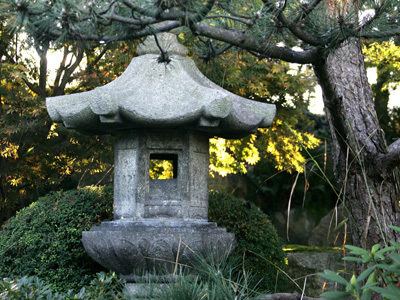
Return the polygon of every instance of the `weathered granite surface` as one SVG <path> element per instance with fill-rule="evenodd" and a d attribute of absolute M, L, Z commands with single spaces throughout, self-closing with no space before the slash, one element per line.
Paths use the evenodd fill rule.
<path fill-rule="evenodd" d="M 140 56 L 134 58 L 124 73 L 118 78 L 110 83 L 91 91 L 69 95 L 47 98 L 46 103 L 48 112 L 52 120 L 56 122 L 63 122 L 66 127 L 93 134 L 112 133 L 125 129 L 144 128 L 188 128 L 207 132 L 211 135 L 216 135 L 229 138 L 237 138 L 247 135 L 256 131 L 258 127 L 266 127 L 270 126 L 274 118 L 276 110 L 275 105 L 257 102 L 238 96 L 223 89 L 206 78 L 197 68 L 194 61 L 185 57 L 186 51 L 177 43 L 176 36 L 172 34 L 164 34 L 159 36 L 160 43 L 164 45 L 170 56 L 171 62 L 167 64 L 158 62 L 159 52 L 153 38 L 146 39 L 145 45 L 140 48 Z"/>
<path fill-rule="evenodd" d="M 152 220 L 165 219 L 179 221 L 208 221 L 208 184 L 209 144 L 208 137 L 204 134 L 186 130 L 163 130 L 150 129 L 122 132 L 118 136 L 118 140 L 115 147 L 114 204 L 114 220 L 126 220 L 135 221 L 147 219 Z M 151 179 L 149 174 L 151 155 L 158 157 L 172 157 L 176 163 L 175 178 L 164 180 Z"/>
<path fill-rule="evenodd" d="M 129 282 L 142 282 L 147 280 L 149 274 L 157 275 L 152 277 L 152 281 L 165 282 L 170 280 L 175 268 L 175 264 L 178 263 L 178 270 L 194 261 L 196 255 L 200 255 L 211 260 L 216 261 L 235 246 L 234 234 L 226 232 L 225 228 L 218 228 L 216 223 L 206 222 L 164 222 L 156 221 L 132 222 L 126 221 L 124 222 L 103 222 L 100 227 L 94 227 L 88 232 L 83 232 L 82 240 L 86 251 L 91 257 L 105 267 L 117 272 Z"/>

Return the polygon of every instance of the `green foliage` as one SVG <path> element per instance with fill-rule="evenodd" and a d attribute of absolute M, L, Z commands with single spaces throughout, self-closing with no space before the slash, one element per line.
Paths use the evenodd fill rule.
<path fill-rule="evenodd" d="M 103 270 L 84 251 L 81 241 L 82 231 L 89 230 L 92 226 L 112 217 L 112 189 L 108 187 L 93 188 L 51 193 L 21 211 L 2 226 L 0 240 L 0 275 L 13 278 L 36 275 L 52 285 L 54 289 L 59 290 L 76 289 L 89 283 L 96 272 Z"/>
<path fill-rule="evenodd" d="M 222 176 L 225 176 L 229 174 L 246 173 L 248 165 L 255 165 L 260 160 L 259 151 L 255 145 L 256 135 L 253 134 L 241 139 L 229 140 L 221 138 L 214 138 L 210 139 L 210 146 L 209 150 L 210 156 L 210 174 L 212 177 L 216 173 Z"/>
<path fill-rule="evenodd" d="M 115 273 L 107 274 L 102 272 L 97 274 L 97 277 L 91 281 L 89 286 L 84 287 L 75 295 L 72 290 L 65 292 L 55 292 L 50 285 L 45 285 L 45 283 L 36 276 L 25 276 L 17 280 L 11 280 L 5 277 L 0 283 L 0 299 L 15 300 L 29 299 L 36 300 L 68 300 L 73 299 L 80 300 L 85 300 L 89 299 L 94 300 L 114 300 L 123 299 L 124 295 L 122 291 L 123 287 L 123 281 L 116 276 Z"/>
<path fill-rule="evenodd" d="M 269 290 L 273 290 L 276 285 L 277 267 L 282 269 L 286 257 L 282 247 L 281 241 L 269 219 L 260 209 L 253 204 L 243 199 L 233 197 L 227 194 L 218 192 L 211 192 L 209 204 L 209 217 L 210 221 L 216 222 L 219 226 L 227 228 L 228 231 L 235 233 L 237 244 L 236 253 L 243 257 L 245 268 L 253 274 L 255 280 L 260 280 L 260 287 Z M 278 283 L 278 288 L 283 286 Z"/>
<path fill-rule="evenodd" d="M 324 273 L 318 273 L 321 277 L 338 283 L 345 286 L 345 291 L 335 292 L 325 292 L 321 294 L 322 299 L 342 299 L 348 297 L 359 300 L 370 300 L 372 296 L 372 291 L 381 295 L 383 299 L 394 300 L 400 299 L 400 290 L 399 286 L 400 278 L 400 245 L 397 241 L 390 240 L 391 246 L 385 246 L 383 247 L 379 244 L 374 245 L 370 251 L 354 246 L 348 245 L 344 246 L 350 251 L 350 255 L 343 258 L 344 260 L 353 262 L 365 266 L 364 270 L 359 275 L 353 274 L 349 280 L 335 272 L 330 270 L 325 270 Z M 400 232 L 400 228 L 395 226 L 388 226 L 395 231 Z"/>

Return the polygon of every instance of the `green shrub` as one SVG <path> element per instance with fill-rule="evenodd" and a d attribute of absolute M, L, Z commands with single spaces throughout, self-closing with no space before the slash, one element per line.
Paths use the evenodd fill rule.
<path fill-rule="evenodd" d="M 81 234 L 100 222 L 112 219 L 112 187 L 98 187 L 52 193 L 40 199 L 27 208 L 22 210 L 2 226 L 0 240 L 0 273 L 2 277 L 17 278 L 36 275 L 44 281 L 46 285 L 50 284 L 55 291 L 78 290 L 83 286 L 88 285 L 98 272 L 104 270 L 86 254 L 81 242 Z M 242 256 L 245 250 L 245 260 L 247 269 L 256 274 L 258 279 L 262 279 L 262 287 L 266 287 L 271 290 L 275 287 L 276 269 L 266 259 L 281 267 L 284 262 L 285 256 L 275 229 L 270 222 L 266 215 L 253 205 L 241 199 L 235 198 L 225 194 L 211 192 L 210 197 L 210 221 L 217 222 L 220 227 L 224 227 L 235 233 L 237 241 L 237 254 Z"/>
<path fill-rule="evenodd" d="M 89 230 L 92 226 L 112 217 L 112 187 L 100 187 L 98 188 L 88 188 L 63 192 L 51 193 L 19 212 L 2 226 L 0 240 L 0 273 L 2 277 L 17 278 L 36 275 L 58 291 L 72 289 L 76 290 L 90 283 L 96 273 L 104 270 L 87 255 L 83 248 L 81 241 L 82 231 Z"/>
<path fill-rule="evenodd" d="M 211 192 L 209 204 L 209 217 L 210 221 L 216 222 L 219 227 L 224 227 L 229 231 L 235 233 L 237 244 L 235 253 L 244 257 L 245 265 L 246 269 L 250 271 L 256 280 L 260 280 L 260 287 L 274 292 L 276 286 L 277 270 L 276 266 L 280 268 L 284 267 L 286 255 L 282 248 L 282 243 L 277 234 L 276 230 L 269 220 L 268 216 L 252 203 L 248 202 L 243 199 L 237 198 L 225 193 L 215 192 Z M 286 278 L 280 274 L 280 283 L 277 285 L 278 289 L 283 286 Z"/>

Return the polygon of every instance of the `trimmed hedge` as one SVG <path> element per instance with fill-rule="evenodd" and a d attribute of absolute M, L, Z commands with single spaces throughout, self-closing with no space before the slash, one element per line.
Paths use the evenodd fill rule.
<path fill-rule="evenodd" d="M 92 260 L 86 253 L 81 242 L 81 234 L 100 222 L 112 219 L 113 201 L 112 187 L 88 187 L 77 190 L 51 193 L 19 212 L 1 227 L 0 246 L 0 273 L 2 277 L 17 278 L 36 275 L 47 284 L 51 284 L 55 291 L 79 290 L 82 286 L 86 286 L 104 269 Z M 236 234 L 237 246 L 236 253 L 242 255 L 245 250 L 246 267 L 256 275 L 258 279 L 262 279 L 262 288 L 267 288 L 271 290 L 275 287 L 276 268 L 267 262 L 264 258 L 281 267 L 284 262 L 285 256 L 275 229 L 265 214 L 253 204 L 226 194 L 210 192 L 210 198 L 209 209 L 210 221 L 217 222 L 220 227 L 225 227 Z"/>
<path fill-rule="evenodd" d="M 1 229 L 0 244 L 0 273 L 3 277 L 16 278 L 35 275 L 42 279 L 47 284 L 51 284 L 55 290 L 59 291 L 71 289 L 77 290 L 89 284 L 96 277 L 96 273 L 105 270 L 90 258 L 84 250 L 81 241 L 82 231 L 88 230 L 93 226 L 104 220 L 112 219 L 112 206 L 113 196 L 111 187 L 101 187 L 95 188 L 91 187 L 78 190 L 73 190 L 65 192 L 55 192 L 41 198 L 36 202 L 18 212 L 16 216 L 4 223 Z"/>

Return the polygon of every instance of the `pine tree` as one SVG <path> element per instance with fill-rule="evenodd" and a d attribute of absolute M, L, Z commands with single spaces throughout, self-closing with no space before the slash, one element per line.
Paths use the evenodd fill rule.
<path fill-rule="evenodd" d="M 200 37 L 208 51 L 209 59 L 232 47 L 244 49 L 261 59 L 279 59 L 287 62 L 312 65 L 324 95 L 325 110 L 331 129 L 336 178 L 341 185 L 340 195 L 352 215 L 352 238 L 355 245 L 369 247 L 377 243 L 385 243 L 389 239 L 399 240 L 395 233 L 388 229 L 389 225 L 400 226 L 398 166 L 400 162 L 400 139 L 387 146 L 376 115 L 371 89 L 368 83 L 361 46 L 362 39 L 388 39 L 400 33 L 398 0 L 325 0 L 272 0 L 170 1 L 148 0 L 93 0 L 89 1 L 73 0 L 0 0 L 1 13 L 8 16 L 8 24 L 15 30 L 23 30 L 40 44 L 73 40 L 83 43 L 87 41 L 100 41 L 107 43 L 117 40 L 139 39 L 145 36 L 182 27 Z M 218 46 L 213 41 L 219 41 Z"/>

